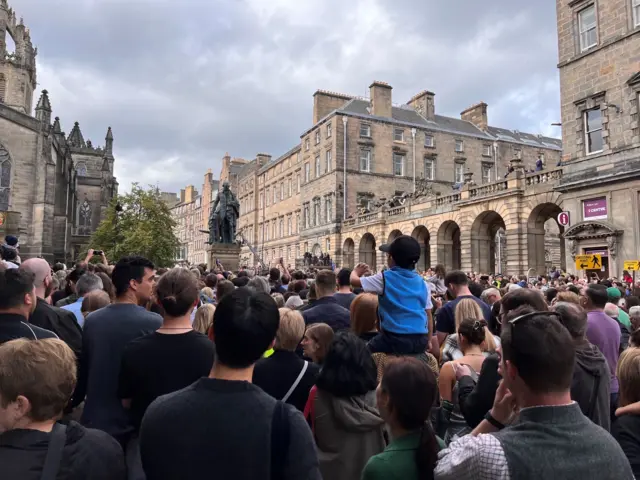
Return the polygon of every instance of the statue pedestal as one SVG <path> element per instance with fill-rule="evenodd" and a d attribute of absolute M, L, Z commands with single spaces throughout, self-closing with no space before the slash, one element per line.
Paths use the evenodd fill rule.
<path fill-rule="evenodd" d="M 223 266 L 226 271 L 231 271 L 235 272 L 239 270 L 241 246 L 237 244 L 213 244 L 208 246 L 207 251 L 208 254 L 207 259 L 207 266 L 210 271 L 216 267 L 216 260 L 218 260 Z"/>

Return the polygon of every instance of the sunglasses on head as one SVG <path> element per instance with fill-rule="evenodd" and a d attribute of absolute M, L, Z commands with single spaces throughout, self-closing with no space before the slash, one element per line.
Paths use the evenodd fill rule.
<path fill-rule="evenodd" d="M 509 325 L 514 325 L 518 322 L 522 322 L 524 320 L 540 315 L 544 315 L 550 317 L 555 317 L 559 319 L 561 316 L 557 312 L 543 311 L 536 311 L 525 314 L 521 315 L 515 318 L 508 321 Z"/>

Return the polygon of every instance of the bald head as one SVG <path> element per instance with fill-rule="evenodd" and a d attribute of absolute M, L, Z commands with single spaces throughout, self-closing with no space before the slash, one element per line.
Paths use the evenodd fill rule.
<path fill-rule="evenodd" d="M 50 292 L 46 292 L 47 288 L 51 285 L 51 268 L 46 260 L 39 258 L 32 258 L 23 262 L 20 268 L 31 273 L 35 276 L 34 283 L 38 297 L 44 298 L 49 295 Z"/>

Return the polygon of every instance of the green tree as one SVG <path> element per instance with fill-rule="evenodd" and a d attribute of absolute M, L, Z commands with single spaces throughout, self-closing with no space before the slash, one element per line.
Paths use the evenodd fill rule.
<path fill-rule="evenodd" d="M 168 206 L 161 198 L 159 188 L 151 186 L 146 190 L 134 183 L 130 192 L 124 195 L 119 195 L 111 201 L 104 219 L 95 231 L 87 248 L 105 251 L 108 259 L 114 261 L 126 255 L 141 255 L 149 259 L 158 267 L 170 267 L 174 265 L 176 252 L 179 245 L 179 241 L 174 232 L 175 222 L 172 217 Z M 117 211 L 117 206 L 121 206 L 121 211 Z"/>

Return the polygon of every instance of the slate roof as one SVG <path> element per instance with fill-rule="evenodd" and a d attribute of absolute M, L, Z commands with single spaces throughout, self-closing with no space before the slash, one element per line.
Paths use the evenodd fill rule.
<path fill-rule="evenodd" d="M 439 115 L 435 115 L 433 120 L 429 120 L 418 113 L 412 108 L 407 106 L 392 106 L 392 117 L 394 121 L 412 127 L 421 128 L 487 139 L 492 141 L 497 140 L 537 147 L 562 150 L 562 143 L 560 139 L 535 135 L 497 127 L 488 127 L 487 132 L 483 131 L 470 122 L 461 119 Z M 375 116 L 370 114 L 370 103 L 367 99 L 356 98 L 346 102 L 340 109 L 330 113 L 327 117 L 335 113 L 341 113 L 373 120 L 390 122 L 388 118 Z"/>

